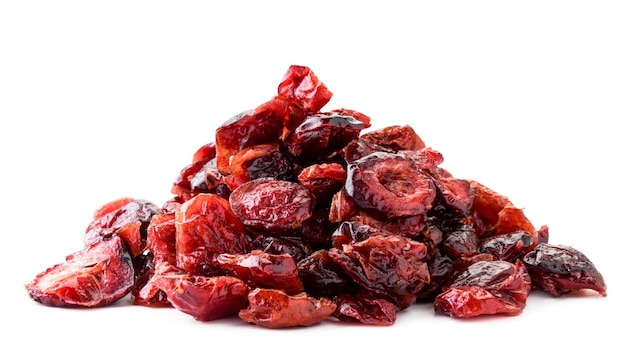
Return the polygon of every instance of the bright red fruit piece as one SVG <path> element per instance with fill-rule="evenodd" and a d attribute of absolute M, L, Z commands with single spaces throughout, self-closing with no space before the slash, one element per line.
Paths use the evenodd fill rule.
<path fill-rule="evenodd" d="M 66 262 L 55 265 L 36 276 L 32 282 L 25 286 L 32 299 L 43 304 L 53 306 L 98 307 L 110 304 L 122 298 L 129 293 L 134 283 L 134 270 L 129 248 L 119 236 L 113 236 L 93 243 L 84 249 L 66 257 Z"/>

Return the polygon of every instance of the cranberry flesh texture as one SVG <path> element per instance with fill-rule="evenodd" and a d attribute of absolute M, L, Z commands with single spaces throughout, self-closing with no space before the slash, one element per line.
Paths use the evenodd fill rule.
<path fill-rule="evenodd" d="M 228 201 L 214 194 L 200 194 L 182 204 L 175 214 L 177 265 L 190 274 L 199 275 L 213 275 L 220 269 L 215 259 L 220 253 L 245 253 L 249 251 L 249 242 L 243 225 L 232 211 Z"/>
<path fill-rule="evenodd" d="M 299 326 L 310 326 L 323 321 L 331 316 L 336 308 L 336 304 L 326 298 L 317 299 L 309 296 L 304 292 L 291 296 L 280 290 L 258 288 L 251 291 L 248 295 L 249 304 L 247 308 L 243 309 L 239 312 L 239 317 L 245 321 L 268 328 L 283 328 Z"/>
<path fill-rule="evenodd" d="M 420 215 L 429 209 L 436 196 L 436 192 L 432 179 L 415 166 L 411 160 L 400 155 L 385 153 L 373 153 L 348 165 L 345 189 L 349 196 L 353 198 L 356 203 L 360 208 L 374 210 L 382 213 L 388 217 L 409 216 Z"/>
<path fill-rule="evenodd" d="M 479 261 L 472 264 L 454 280 L 454 282 L 435 298 L 434 305 L 435 311 L 457 318 L 469 318 L 489 314 L 519 315 L 525 307 L 527 297 L 531 289 L 531 281 L 524 265 L 520 262 L 514 264 L 504 261 Z"/>
<path fill-rule="evenodd" d="M 250 253 L 244 254 L 220 254 L 217 259 L 220 266 L 225 273 L 238 278 L 249 283 L 254 287 L 277 289 L 285 291 L 288 294 L 295 294 L 303 291 L 303 284 L 299 277 L 295 260 L 291 255 L 287 254 L 276 255 L 263 252 L 259 250 L 254 250 Z"/>
<path fill-rule="evenodd" d="M 40 303 L 51 306 L 80 307 L 96 307 L 108 305 L 122 298 L 130 292 L 134 282 L 134 269 L 129 249 L 125 242 L 118 236 L 113 236 L 95 242 L 79 252 L 67 256 L 65 262 L 56 265 L 37 275 L 33 281 L 25 286 L 31 298 Z"/>
<path fill-rule="evenodd" d="M 170 303 L 178 310 L 192 316 L 199 321 L 209 321 L 237 315 L 240 310 L 245 307 L 248 288 L 243 281 L 231 276 L 220 276 L 210 277 L 173 272 L 161 274 L 155 282 L 160 289 L 164 290 Z"/>
<path fill-rule="evenodd" d="M 354 290 L 354 284 L 341 268 L 329 255 L 328 249 L 321 249 L 312 253 L 297 264 L 299 275 L 305 287 L 305 291 L 310 295 L 317 297 L 326 297 L 330 298 L 340 294 L 348 293 Z"/>
<path fill-rule="evenodd" d="M 232 192 L 229 198 L 230 204 L 235 215 L 248 227 L 261 232 L 267 231 L 272 232 L 288 231 L 300 227 L 304 221 L 312 215 L 315 202 L 315 197 L 310 191 L 300 184 L 271 178 L 261 178 L 244 183 Z"/>
<path fill-rule="evenodd" d="M 513 262 L 521 258 L 533 248 L 534 239 L 532 235 L 524 231 L 519 231 L 495 236 L 482 240 L 479 250 L 480 253 L 487 253 L 493 255 L 494 259 L 499 260 L 503 260 Z"/>
<path fill-rule="evenodd" d="M 541 243 L 523 257 L 523 261 L 527 268 L 532 280 L 534 286 L 545 291 L 551 295 L 557 297 L 570 292 L 579 290 L 588 289 L 596 291 L 603 296 L 607 295 L 607 288 L 602 275 L 591 261 L 582 253 L 576 249 L 569 246 Z"/>

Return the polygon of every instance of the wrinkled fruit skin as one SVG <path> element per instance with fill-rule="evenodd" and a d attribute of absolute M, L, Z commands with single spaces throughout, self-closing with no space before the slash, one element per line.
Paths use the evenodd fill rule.
<path fill-rule="evenodd" d="M 120 237 L 115 236 L 95 242 L 85 249 L 73 254 L 69 255 L 64 263 L 58 264 L 37 275 L 33 281 L 25 286 L 32 299 L 43 304 L 53 306 L 96 307 L 108 305 L 122 298 L 129 293 L 134 283 L 134 272 L 132 260 L 128 246 Z"/>
<path fill-rule="evenodd" d="M 304 292 L 291 296 L 279 290 L 256 288 L 248 294 L 248 298 L 249 304 L 247 308 L 243 309 L 239 312 L 239 317 L 247 322 L 259 325 L 268 328 L 282 328 L 300 326 L 310 326 L 320 322 L 331 316 L 336 308 L 336 306 L 331 300 L 324 298 L 317 299 L 309 296 Z"/>
<path fill-rule="evenodd" d="M 588 289 L 606 297 L 606 285 L 600 273 L 587 257 L 572 247 L 553 244 L 547 225 L 536 227 L 519 207 L 506 196 L 474 180 L 459 178 L 443 166 L 445 155 L 429 146 L 410 125 L 393 125 L 365 132 L 371 125 L 371 117 L 350 108 L 323 110 L 333 94 L 307 66 L 291 65 L 271 98 L 224 121 L 216 130 L 213 139 L 197 148 L 174 177 L 169 197 L 162 205 L 124 196 L 98 207 L 83 236 L 83 249 L 37 275 L 26 287 L 30 298 L 45 305 L 67 307 L 100 307 L 129 295 L 131 304 L 149 307 L 171 307 L 202 322 L 231 317 L 267 328 L 309 326 L 328 320 L 378 326 L 392 326 L 400 312 L 418 302 L 429 302 L 438 315 L 464 319 L 495 314 L 514 316 L 523 312 L 531 289 L 557 296 Z"/>
<path fill-rule="evenodd" d="M 478 261 L 470 266 L 455 279 L 453 283 L 437 296 L 434 302 L 435 311 L 459 318 L 468 318 L 488 314 L 518 315 L 522 312 L 531 289 L 531 280 L 524 266 L 521 262 L 514 264 L 504 261 Z"/>
<path fill-rule="evenodd" d="M 586 256 L 576 249 L 568 246 L 558 245 L 553 245 L 546 243 L 541 243 L 533 250 L 523 257 L 523 261 L 527 268 L 535 286 L 545 291 L 553 296 L 557 297 L 570 292 L 585 289 L 593 290 L 604 296 L 608 295 L 606 294 L 607 287 L 601 274 L 590 260 Z"/>

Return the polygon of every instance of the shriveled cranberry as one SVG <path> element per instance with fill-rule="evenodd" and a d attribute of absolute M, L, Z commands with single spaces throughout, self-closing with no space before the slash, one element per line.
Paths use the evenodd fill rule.
<path fill-rule="evenodd" d="M 415 301 L 417 292 L 426 284 L 430 282 L 428 267 L 424 260 L 426 256 L 426 248 L 424 244 L 406 238 L 394 236 L 372 236 L 364 241 L 343 245 L 343 249 L 331 248 L 329 252 L 330 257 L 358 284 L 366 290 L 392 302 L 401 309 L 406 308 Z"/>
<path fill-rule="evenodd" d="M 440 168 L 435 167 L 429 170 L 430 175 L 433 177 L 433 181 L 437 191 L 437 202 L 443 209 L 434 209 L 437 214 L 447 216 L 450 218 L 465 217 L 469 215 L 473 204 L 474 196 L 474 192 L 469 181 L 448 176 L 446 171 L 444 171 Z"/>
<path fill-rule="evenodd" d="M 427 147 L 423 141 L 411 127 L 407 125 L 402 126 L 396 125 L 392 125 L 363 134 L 360 138 L 371 144 L 384 147 L 396 152 L 403 150 L 417 150 Z"/>
<path fill-rule="evenodd" d="M 515 207 L 512 203 L 508 203 L 498 214 L 498 219 L 493 232 L 497 234 L 502 234 L 520 231 L 524 231 L 533 236 L 533 245 L 536 245 L 537 237 L 535 228 L 528 218 L 524 215 L 523 209 Z"/>
<path fill-rule="evenodd" d="M 363 113 L 355 110 L 343 108 L 339 109 L 334 109 L 330 111 L 330 113 L 337 114 L 345 116 L 349 116 L 353 117 L 364 124 L 364 128 L 368 128 L 371 127 L 371 118 Z"/>
<path fill-rule="evenodd" d="M 331 298 L 337 295 L 351 292 L 355 290 L 355 285 L 342 269 L 329 255 L 328 249 L 319 249 L 297 263 L 298 272 L 307 293 L 315 297 L 326 297 Z"/>
<path fill-rule="evenodd" d="M 300 227 L 305 219 L 311 217 L 315 203 L 315 197 L 308 189 L 297 183 L 269 178 L 260 178 L 243 184 L 233 191 L 229 198 L 230 204 L 234 213 L 247 226 L 258 231 L 272 231 L 277 232 L 286 231 Z"/>
<path fill-rule="evenodd" d="M 252 110 L 244 112 L 230 119 L 221 125 L 216 131 L 216 148 L 217 168 L 223 174 L 228 174 L 231 172 L 230 157 L 244 149 L 255 145 L 277 143 L 282 133 L 284 121 L 288 111 L 287 103 L 283 100 L 274 99 L 267 102 Z"/>
<path fill-rule="evenodd" d="M 119 237 L 114 235 L 94 242 L 82 250 L 66 257 L 65 262 L 57 264 L 38 274 L 26 287 L 31 298 L 40 303 L 51 306 L 80 307 L 98 307 L 110 304 L 122 298 L 129 293 L 134 283 L 134 269 L 129 249 L 125 242 Z"/>
<path fill-rule="evenodd" d="M 503 260 L 513 262 L 527 254 L 534 246 L 534 239 L 532 235 L 524 231 L 517 231 L 498 235 L 482 240 L 480 244 L 479 252 L 492 254 L 496 260 Z"/>
<path fill-rule="evenodd" d="M 411 160 L 398 154 L 380 153 L 373 153 L 348 165 L 346 185 L 345 190 L 354 200 L 360 208 L 378 211 L 389 217 L 420 215 L 429 209 L 436 196 L 436 192 L 431 178 L 418 169 Z"/>
<path fill-rule="evenodd" d="M 504 209 L 506 205 L 510 203 L 509 198 L 496 192 L 484 185 L 474 180 L 469 180 L 470 186 L 474 192 L 474 197 L 471 211 L 474 221 L 475 228 L 479 236 L 481 236 L 487 232 L 494 229 L 499 219 L 499 213 Z"/>
<path fill-rule="evenodd" d="M 556 297 L 575 291 L 586 289 L 594 290 L 603 296 L 607 295 L 607 288 L 602 275 L 591 261 L 583 253 L 572 247 L 563 245 L 556 245 L 545 243 L 541 243 L 523 257 L 523 261 L 527 268 L 532 280 L 533 285 Z"/>
<path fill-rule="evenodd" d="M 288 135 L 284 138 L 284 143 L 290 154 L 303 160 L 308 161 L 318 161 L 322 158 L 329 157 L 334 153 L 342 149 L 351 141 L 357 138 L 360 132 L 365 126 L 362 122 L 350 116 L 344 116 L 330 113 L 318 113 L 310 115 Z"/>
<path fill-rule="evenodd" d="M 316 202 L 318 206 L 328 206 L 333 196 L 344 186 L 346 179 L 346 170 L 344 166 L 338 163 L 323 163 L 319 164 L 315 164 L 305 167 L 297 176 L 298 182 L 311 191 L 316 196 Z"/>
<path fill-rule="evenodd" d="M 129 245 L 134 256 L 138 254 L 144 248 L 147 237 L 146 229 L 150 221 L 153 216 L 161 213 L 161 209 L 155 204 L 149 201 L 145 200 L 129 198 L 124 198 L 112 201 L 99 208 L 94 214 L 94 218 L 87 227 L 83 238 L 86 246 L 94 243 L 110 236 L 129 224 L 135 224 L 124 231 L 122 236 L 129 237 L 126 241 Z M 137 229 L 139 232 L 139 239 L 136 233 Z"/>
<path fill-rule="evenodd" d="M 221 269 L 229 275 L 236 277 L 251 284 L 254 287 L 278 289 L 282 290 L 289 294 L 295 294 L 303 291 L 303 284 L 299 277 L 295 259 L 290 255 L 285 253 L 279 255 L 262 252 L 261 250 L 254 250 L 250 253 L 244 254 L 220 254 L 217 259 Z"/>
<path fill-rule="evenodd" d="M 346 192 L 345 188 L 343 188 L 336 193 L 335 193 L 331 199 L 331 202 L 329 214 L 329 221 L 335 223 L 347 220 L 356 215 L 358 209 L 356 203 L 352 197 Z"/>
<path fill-rule="evenodd" d="M 231 176 L 233 175 L 239 177 L 238 181 L 243 182 L 266 177 L 270 177 L 282 180 L 294 180 L 293 166 L 286 156 L 281 150 L 279 143 L 272 143 L 270 144 L 260 144 L 245 148 L 234 155 L 230 159 Z M 233 190 L 239 185 L 229 184 L 230 189 Z"/>
<path fill-rule="evenodd" d="M 477 235 L 471 226 L 466 224 L 456 224 L 454 228 L 449 228 L 444 233 L 443 240 L 441 245 L 446 254 L 456 258 L 473 256 L 478 253 L 479 243 Z"/>
<path fill-rule="evenodd" d="M 294 258 L 294 260 L 298 261 L 304 258 L 311 253 L 311 247 L 298 236 L 278 236 L 259 234 L 252 242 L 252 248 L 260 250 L 267 253 L 276 254 L 288 254 Z"/>
<path fill-rule="evenodd" d="M 249 242 L 243 225 L 231 209 L 228 201 L 214 194 L 200 194 L 182 204 L 175 214 L 177 265 L 187 272 L 196 275 L 214 275 L 219 269 L 215 260 L 220 253 L 245 253 L 249 251 Z"/>
<path fill-rule="evenodd" d="M 365 297 L 357 297 L 345 294 L 336 297 L 333 301 L 338 305 L 333 315 L 340 320 L 345 321 L 356 321 L 366 325 L 389 326 L 394 324 L 396 320 L 396 307 L 389 301 L 382 299 L 372 299 Z"/>
<path fill-rule="evenodd" d="M 315 75 L 311 69 L 305 66 L 292 65 L 288 69 L 278 87 L 278 97 L 286 99 L 291 104 L 303 110 L 315 112 L 320 110 L 331 98 L 332 94 L 323 82 Z"/>
<path fill-rule="evenodd" d="M 210 142 L 208 143 L 203 145 L 199 148 L 194 153 L 192 157 L 192 163 L 194 163 L 198 161 L 209 161 L 215 158 L 216 156 L 216 147 L 214 142 Z"/>
<path fill-rule="evenodd" d="M 520 262 L 514 264 L 504 261 L 479 261 L 470 265 L 467 269 L 456 278 L 453 283 L 435 298 L 434 305 L 435 311 L 459 318 L 468 318 L 488 314 L 519 315 L 525 307 L 527 298 L 531 288 L 531 281 L 524 265 Z"/>
<path fill-rule="evenodd" d="M 326 298 L 317 299 L 309 296 L 304 292 L 291 296 L 280 290 L 258 288 L 251 291 L 248 295 L 249 304 L 247 308 L 243 309 L 239 312 L 239 317 L 245 321 L 268 328 L 282 328 L 300 326 L 310 326 L 323 321 L 332 315 L 337 306 L 332 301 Z"/>
<path fill-rule="evenodd" d="M 229 276 L 220 276 L 210 277 L 198 275 L 192 275 L 173 270 L 169 272 L 159 274 L 154 283 L 167 294 L 167 298 L 172 305 L 181 312 L 191 315 L 198 321 L 210 321 L 236 315 L 245 306 L 249 289 L 243 281 L 237 278 Z"/>
<path fill-rule="evenodd" d="M 147 229 L 147 248 L 153 253 L 155 262 L 166 262 L 172 264 L 176 264 L 176 234 L 175 213 L 165 213 L 153 217 Z"/>

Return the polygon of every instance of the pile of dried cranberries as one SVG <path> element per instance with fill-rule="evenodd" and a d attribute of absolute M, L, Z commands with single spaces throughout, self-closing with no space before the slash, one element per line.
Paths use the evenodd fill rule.
<path fill-rule="evenodd" d="M 410 126 L 393 126 L 362 133 L 370 124 L 370 117 L 350 109 L 320 111 L 333 95 L 308 67 L 291 66 L 279 86 L 277 95 L 260 106 L 231 118 L 217 129 L 214 141 L 200 147 L 172 184 L 172 198 L 160 206 L 145 200 L 121 197 L 98 208 L 84 235 L 84 249 L 68 256 L 65 261 L 38 274 L 26 287 L 31 299 L 46 305 L 69 307 L 95 307 L 108 305 L 129 295 L 133 304 L 150 307 L 173 307 L 201 321 L 236 316 L 249 323 L 271 328 L 311 325 L 329 319 L 387 326 L 395 322 L 397 312 L 417 302 L 433 302 L 434 311 L 461 319 L 486 314 L 519 315 L 532 289 L 542 290 L 554 296 L 586 288 L 606 296 L 604 278 L 584 254 L 568 246 L 550 244 L 547 226 L 535 228 L 520 209 L 515 207 L 508 198 L 473 180 L 456 178 L 441 166 L 443 154 L 427 146 Z"/>

